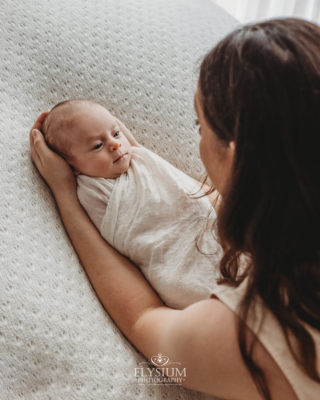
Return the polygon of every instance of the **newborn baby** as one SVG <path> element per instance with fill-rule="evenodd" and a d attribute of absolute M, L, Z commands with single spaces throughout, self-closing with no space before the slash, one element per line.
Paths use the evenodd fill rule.
<path fill-rule="evenodd" d="M 48 145 L 68 162 L 77 178 L 77 192 L 80 202 L 101 234 L 111 245 L 137 265 L 165 303 L 174 308 L 183 308 L 195 302 L 208 297 L 215 287 L 218 274 L 218 266 L 222 253 L 221 247 L 213 236 L 213 231 L 205 228 L 216 221 L 216 213 L 207 197 L 195 198 L 191 196 L 198 188 L 194 180 L 154 153 L 139 144 L 124 124 L 98 103 L 84 100 L 70 100 L 58 104 L 52 109 L 43 123 L 42 130 Z"/>

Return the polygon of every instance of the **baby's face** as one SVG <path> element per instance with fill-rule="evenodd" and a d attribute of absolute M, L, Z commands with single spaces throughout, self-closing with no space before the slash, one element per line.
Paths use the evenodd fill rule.
<path fill-rule="evenodd" d="M 99 104 L 91 103 L 79 103 L 81 104 L 71 105 L 58 109 L 54 118 L 61 119 L 57 122 L 59 127 L 56 131 L 57 138 L 60 143 L 64 143 L 68 148 L 68 154 L 67 161 L 73 168 L 75 175 L 82 174 L 94 177 L 111 178 L 117 178 L 129 168 L 132 155 L 132 148 L 127 138 L 121 130 L 118 120 Z"/>

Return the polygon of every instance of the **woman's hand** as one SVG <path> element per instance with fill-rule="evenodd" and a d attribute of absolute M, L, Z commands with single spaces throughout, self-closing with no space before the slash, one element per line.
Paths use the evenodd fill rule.
<path fill-rule="evenodd" d="M 59 193 L 70 192 L 76 195 L 76 181 L 72 170 L 68 163 L 60 156 L 51 150 L 47 145 L 41 132 L 40 131 L 42 123 L 50 111 L 45 111 L 36 120 L 30 132 L 30 141 L 31 157 L 39 172 L 51 189 L 56 198 Z"/>

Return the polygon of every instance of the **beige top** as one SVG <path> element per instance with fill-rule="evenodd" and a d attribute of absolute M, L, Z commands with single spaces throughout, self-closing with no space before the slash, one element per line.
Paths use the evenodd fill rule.
<path fill-rule="evenodd" d="M 288 347 L 280 325 L 272 313 L 264 307 L 262 300 L 258 298 L 248 317 L 247 325 L 257 336 L 259 340 L 264 346 L 279 366 L 290 383 L 298 398 L 302 400 L 320 400 L 320 384 L 308 377 L 295 361 Z M 234 312 L 238 315 L 239 313 L 238 306 L 245 293 L 247 284 L 247 278 L 237 288 L 221 285 L 214 291 L 214 295 L 216 296 Z M 320 331 L 313 328 L 308 325 L 304 324 L 305 327 L 311 335 L 316 344 L 316 352 L 317 368 L 320 372 Z M 257 333 L 262 316 L 265 311 L 265 319 L 259 332 Z"/>

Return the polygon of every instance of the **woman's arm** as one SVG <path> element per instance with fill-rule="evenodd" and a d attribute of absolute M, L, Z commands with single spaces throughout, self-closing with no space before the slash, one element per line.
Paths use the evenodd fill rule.
<path fill-rule="evenodd" d="M 141 350 L 142 345 L 134 334 L 134 326 L 143 312 L 147 310 L 164 306 L 160 299 L 150 286 L 136 267 L 126 258 L 119 253 L 104 240 L 89 219 L 79 202 L 72 192 L 56 192 L 56 201 L 63 223 L 73 245 L 94 289 L 105 308 L 123 333 Z"/>
<path fill-rule="evenodd" d="M 164 306 L 161 300 L 144 278 L 137 268 L 126 258 L 119 253 L 105 241 L 92 223 L 78 200 L 75 178 L 69 165 L 59 156 L 48 148 L 42 135 L 39 131 L 35 137 L 30 131 L 30 143 L 32 160 L 51 189 L 54 196 L 65 228 L 84 268 L 101 302 L 124 334 L 141 350 L 141 346 L 138 339 L 133 337 L 134 325 L 143 311 L 152 308 Z M 45 111 L 38 119 L 32 129 L 40 129 L 41 125 L 47 114 Z"/>
<path fill-rule="evenodd" d="M 194 304 L 184 310 L 176 310 L 166 307 L 136 267 L 127 259 L 106 243 L 92 223 L 78 201 L 74 176 L 70 167 L 65 161 L 47 147 L 42 135 L 39 131 L 35 138 L 30 134 L 31 157 L 40 173 L 48 184 L 55 198 L 65 228 L 93 287 L 103 305 L 117 325 L 130 342 L 149 359 L 159 353 L 166 354 L 172 361 L 181 362 L 181 368 L 186 368 L 186 379 L 182 384 L 189 388 L 223 397 L 258 399 L 255 387 L 242 361 L 237 341 L 237 334 L 234 314 L 218 300 L 209 299 Z M 40 129 L 44 117 L 43 113 L 36 122 L 33 128 Z"/>

